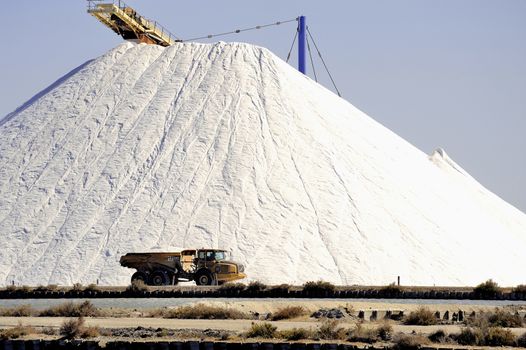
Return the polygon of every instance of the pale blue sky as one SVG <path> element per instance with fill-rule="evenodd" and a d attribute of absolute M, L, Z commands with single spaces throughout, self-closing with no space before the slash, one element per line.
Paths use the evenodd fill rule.
<path fill-rule="evenodd" d="M 304 13 L 344 98 L 428 154 L 438 147 L 443 147 L 449 155 L 484 185 L 526 213 L 526 56 L 526 1 L 522 0 L 403 0 L 279 1 L 275 0 L 255 1 L 239 0 L 217 1 L 130 0 L 126 1 L 145 16 L 157 20 L 179 37 L 185 38 L 288 19 Z M 100 55 L 122 41 L 85 12 L 86 0 L 18 0 L 2 3 L 3 41 L 0 58 L 0 119 L 65 73 L 89 59 Z M 284 58 L 292 41 L 295 25 L 290 24 L 228 37 L 223 41 L 243 41 L 265 46 Z M 325 77 L 321 82 L 328 87 L 328 82 Z"/>

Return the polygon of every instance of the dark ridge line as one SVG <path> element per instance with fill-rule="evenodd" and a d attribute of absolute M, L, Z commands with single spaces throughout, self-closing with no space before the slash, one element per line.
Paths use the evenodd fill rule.
<path fill-rule="evenodd" d="M 89 340 L 47 340 L 39 339 L 37 340 L 4 340 L 0 341 L 0 349 L 10 349 L 59 350 L 63 349 L 94 350 L 104 349 L 108 350 L 137 349 L 160 350 L 170 349 L 183 350 L 356 350 L 360 349 L 377 350 L 395 349 L 396 345 L 357 345 L 348 343 L 334 342 L 327 342 L 285 341 L 281 340 L 277 342 L 273 339 L 266 341 L 200 341 L 196 340 L 184 341 L 121 341 L 109 341 L 102 345 L 97 341 Z M 420 349 L 431 350 L 451 350 L 458 349 L 458 346 L 450 345 L 445 347 L 432 344 L 417 347 Z"/>
<path fill-rule="evenodd" d="M 0 290 L 0 299 L 68 299 L 91 298 L 95 299 L 102 298 L 220 298 L 288 298 L 293 299 L 298 298 L 321 299 L 411 299 L 434 300 L 492 300 L 515 301 L 526 301 L 526 293 L 518 292 L 497 293 L 484 295 L 466 291 L 402 291 L 394 292 L 375 289 L 365 290 L 306 291 L 300 290 L 264 290 L 260 291 L 246 290 L 214 289 L 199 289 L 187 290 L 176 289 L 170 290 L 133 291 L 129 290 L 120 291 L 100 290 L 88 290 L 48 291 Z"/>

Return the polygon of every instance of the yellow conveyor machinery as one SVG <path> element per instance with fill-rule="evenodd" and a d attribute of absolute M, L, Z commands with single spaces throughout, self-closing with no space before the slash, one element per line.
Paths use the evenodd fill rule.
<path fill-rule="evenodd" d="M 125 39 L 143 43 L 160 45 L 165 47 L 181 41 L 174 36 L 167 30 L 155 21 L 151 21 L 140 15 L 132 8 L 122 1 L 116 0 L 112 1 L 98 0 L 88 0 L 88 12 L 106 26 Z"/>

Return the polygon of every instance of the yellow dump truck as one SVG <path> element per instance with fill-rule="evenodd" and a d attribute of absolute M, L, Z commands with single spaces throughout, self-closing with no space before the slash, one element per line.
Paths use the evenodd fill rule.
<path fill-rule="evenodd" d="M 226 251 L 217 249 L 188 249 L 178 252 L 128 253 L 120 258 L 120 265 L 137 270 L 131 277 L 131 281 L 142 280 L 148 285 L 162 286 L 163 285 L 177 285 L 179 281 L 195 281 L 197 285 L 216 285 L 231 281 L 245 278 L 244 269 L 244 265 L 228 260 Z"/>

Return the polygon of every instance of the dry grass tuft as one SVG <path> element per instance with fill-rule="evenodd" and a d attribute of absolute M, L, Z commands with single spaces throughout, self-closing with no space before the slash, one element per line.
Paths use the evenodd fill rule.
<path fill-rule="evenodd" d="M 29 326 L 25 326 L 20 323 L 18 325 L 12 328 L 9 328 L 0 330 L 0 340 L 17 339 L 24 336 L 31 334 L 35 334 L 36 332 L 33 328 Z"/>
<path fill-rule="evenodd" d="M 83 290 L 86 291 L 97 292 L 101 290 L 96 284 L 90 284 Z"/>
<path fill-rule="evenodd" d="M 57 329 L 52 327 L 44 327 L 41 331 L 40 333 L 47 335 L 54 336 L 58 334 Z"/>
<path fill-rule="evenodd" d="M 517 338 L 509 329 L 505 329 L 501 327 L 490 327 L 487 331 L 485 335 L 485 345 L 490 346 L 514 346 L 517 342 Z"/>
<path fill-rule="evenodd" d="M 318 329 L 316 333 L 316 338 L 326 340 L 343 340 L 347 339 L 347 335 L 348 331 L 345 329 L 339 326 L 339 322 L 335 320 L 325 320 Z"/>
<path fill-rule="evenodd" d="M 9 317 L 26 317 L 36 315 L 37 313 L 31 306 L 26 304 L 27 305 L 22 305 L 10 308 L 4 308 L 0 309 L 0 316 Z"/>
<path fill-rule="evenodd" d="M 391 349 L 400 350 L 418 350 L 423 345 L 429 343 L 428 339 L 422 336 L 418 335 L 412 335 L 398 334 L 394 340 L 394 345 Z"/>
<path fill-rule="evenodd" d="M 321 281 L 310 281 L 306 282 L 303 286 L 303 290 L 306 292 L 314 293 L 325 292 L 333 292 L 336 288 L 332 283 L 319 280 Z"/>
<path fill-rule="evenodd" d="M 240 311 L 234 309 L 216 306 L 212 306 L 203 304 L 197 304 L 195 305 L 183 306 L 178 308 L 165 311 L 163 317 L 167 318 L 184 319 L 250 319 L 251 317 L 247 314 Z"/>
<path fill-rule="evenodd" d="M 520 328 L 523 326 L 524 322 L 522 318 L 519 314 L 513 314 L 509 312 L 505 311 L 501 309 L 496 309 L 496 311 L 488 316 L 488 321 L 490 326 L 497 327 L 516 328 Z"/>
<path fill-rule="evenodd" d="M 84 339 L 91 338 L 99 337 L 101 335 L 98 327 L 85 327 L 85 328 L 81 330 L 80 337 Z"/>
<path fill-rule="evenodd" d="M 416 311 L 412 311 L 406 318 L 404 321 L 404 324 L 409 325 L 417 325 L 424 326 L 433 325 L 437 324 L 437 319 L 432 311 L 425 307 L 419 307 Z"/>
<path fill-rule="evenodd" d="M 290 319 L 306 315 L 307 311 L 304 307 L 300 306 L 287 306 L 277 310 L 276 312 L 272 314 L 271 319 L 272 321 L 276 321 L 281 320 Z"/>
<path fill-rule="evenodd" d="M 366 328 L 361 325 L 362 324 L 357 324 L 354 329 L 351 330 L 349 334 L 348 340 L 352 342 L 358 342 L 369 343 L 371 344 L 376 342 L 379 338 L 378 329 Z"/>
<path fill-rule="evenodd" d="M 44 310 L 39 313 L 39 316 L 56 317 L 95 317 L 101 314 L 100 310 L 93 305 L 90 301 L 86 301 L 79 303 L 67 302 Z"/>
<path fill-rule="evenodd" d="M 98 327 L 89 327 L 85 326 L 85 322 L 83 317 L 69 319 L 64 321 L 60 328 L 59 333 L 61 335 L 67 339 L 84 338 L 82 339 L 91 338 L 100 336 L 100 332 Z"/>
<path fill-rule="evenodd" d="M 272 339 L 277 337 L 277 327 L 276 327 L 269 323 L 265 322 L 266 323 L 252 323 L 250 328 L 245 335 L 248 338 L 261 338 Z"/>
<path fill-rule="evenodd" d="M 237 291 L 244 291 L 247 287 L 245 284 L 241 283 L 226 283 L 222 285 L 218 288 L 218 289 L 222 291 L 236 292 Z"/>
<path fill-rule="evenodd" d="M 279 331 L 278 337 L 284 339 L 291 341 L 310 339 L 314 338 L 315 334 L 315 333 L 312 329 L 298 328 L 294 328 L 292 329 Z"/>
<path fill-rule="evenodd" d="M 144 281 L 140 280 L 135 280 L 131 282 L 131 283 L 126 289 L 127 292 L 138 293 L 140 293 L 148 291 L 148 288 Z"/>
<path fill-rule="evenodd" d="M 252 292 L 259 292 L 263 291 L 267 289 L 267 286 L 261 282 L 257 281 L 251 281 L 246 288 L 247 291 Z"/>

